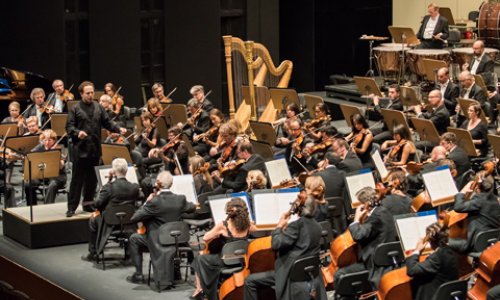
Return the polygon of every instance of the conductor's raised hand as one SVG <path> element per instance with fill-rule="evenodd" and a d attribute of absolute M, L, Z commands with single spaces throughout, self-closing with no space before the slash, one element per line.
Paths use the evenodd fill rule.
<path fill-rule="evenodd" d="M 89 135 L 84 131 L 82 129 L 80 132 L 79 130 L 78 137 L 79 139 L 83 139 Z"/>

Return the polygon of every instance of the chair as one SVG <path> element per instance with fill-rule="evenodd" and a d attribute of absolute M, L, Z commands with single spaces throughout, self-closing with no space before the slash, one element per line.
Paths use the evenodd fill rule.
<path fill-rule="evenodd" d="M 461 38 L 461 34 L 459 30 L 455 28 L 449 30 L 449 35 L 447 41 L 450 47 L 454 47 L 456 44 L 460 42 Z"/>
<path fill-rule="evenodd" d="M 336 299 L 341 299 L 344 297 L 348 297 L 354 299 L 359 299 L 362 294 L 366 294 L 372 290 L 371 285 L 368 278 L 369 276 L 369 272 L 365 270 L 366 271 L 357 272 L 349 274 L 342 276 L 336 284 L 336 290 L 335 295 Z"/>
<path fill-rule="evenodd" d="M 310 294 L 315 294 L 315 287 L 314 280 L 319 274 L 319 270 L 320 260 L 318 256 L 311 256 L 298 259 L 294 262 L 289 274 L 289 278 L 291 282 L 309 282 L 309 290 Z"/>
<path fill-rule="evenodd" d="M 460 177 L 457 178 L 458 186 L 457 188 L 460 190 L 470 181 L 474 173 L 475 172 L 471 169 L 469 169 L 469 170 L 458 176 Z"/>
<path fill-rule="evenodd" d="M 244 240 L 239 240 L 227 243 L 223 247 L 221 253 L 221 257 L 225 267 L 221 271 L 221 278 L 225 278 L 233 274 L 233 273 L 241 271 L 245 266 L 245 259 L 244 254 L 246 254 L 248 245 L 248 241 Z"/>
<path fill-rule="evenodd" d="M 468 14 L 468 20 L 473 21 L 474 21 L 474 22 L 478 20 L 479 16 L 479 11 L 470 11 Z"/>
<path fill-rule="evenodd" d="M 333 240 L 333 232 L 332 227 L 330 221 L 321 221 L 323 222 L 319 222 L 320 226 L 322 227 L 320 245 L 321 251 L 329 251 L 330 249 L 330 245 Z"/>
<path fill-rule="evenodd" d="M 404 262 L 405 258 L 401 245 L 399 241 L 396 242 L 384 243 L 377 246 L 374 252 L 373 261 L 374 265 L 380 267 L 387 267 L 392 266 L 394 270 L 397 268 Z"/>
<path fill-rule="evenodd" d="M 346 222 L 344 210 L 344 201 L 342 197 L 329 197 L 324 199 L 328 202 L 328 209 L 329 217 L 334 233 L 335 238 L 340 233 L 345 231 L 347 227 Z"/>
<path fill-rule="evenodd" d="M 202 243 L 200 243 L 200 237 L 210 228 L 213 223 L 213 221 L 208 201 L 208 197 L 213 195 L 220 194 L 212 191 L 198 195 L 199 210 L 198 208 L 195 213 L 191 214 L 183 214 L 182 217 L 184 222 L 190 226 L 191 234 L 196 236 L 197 241 L 198 249 L 201 250 Z"/>
<path fill-rule="evenodd" d="M 128 257 L 127 253 L 128 247 L 128 240 L 133 230 L 125 230 L 127 225 L 129 227 L 132 225 L 131 218 L 135 211 L 135 207 L 131 204 L 122 204 L 124 205 L 110 206 L 102 213 L 103 221 L 100 229 L 99 227 L 99 234 L 97 239 L 99 244 L 97 248 L 100 249 L 101 242 L 100 241 L 102 236 L 105 236 L 100 253 L 102 257 L 102 262 L 103 270 L 105 270 L 105 248 L 110 240 L 120 244 L 118 245 L 124 249 L 124 260 Z M 109 232 L 105 232 L 107 227 L 113 228 Z"/>
<path fill-rule="evenodd" d="M 478 233 L 474 239 L 474 244 L 473 251 L 468 255 L 473 258 L 474 262 L 473 264 L 477 264 L 477 260 L 478 261 L 481 254 L 485 249 L 494 244 L 499 240 L 500 234 L 500 229 L 490 229 L 492 230 L 483 231 Z"/>
<path fill-rule="evenodd" d="M 467 295 L 467 280 L 457 280 L 442 284 L 438 289 L 431 300 L 465 300 Z"/>

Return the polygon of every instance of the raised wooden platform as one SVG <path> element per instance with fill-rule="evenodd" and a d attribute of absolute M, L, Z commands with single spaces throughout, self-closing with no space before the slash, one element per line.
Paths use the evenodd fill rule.
<path fill-rule="evenodd" d="M 30 248 L 40 248 L 88 242 L 89 238 L 88 220 L 91 214 L 78 210 L 76 215 L 70 218 L 66 218 L 65 214 L 67 207 L 67 203 L 57 203 L 51 204 L 33 206 L 33 222 L 30 222 L 30 207 L 20 207 L 3 209 L 3 234 L 8 237 Z"/>

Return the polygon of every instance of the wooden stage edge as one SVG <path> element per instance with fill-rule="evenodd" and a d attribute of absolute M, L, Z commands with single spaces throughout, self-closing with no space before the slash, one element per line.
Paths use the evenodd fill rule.
<path fill-rule="evenodd" d="M 88 220 L 91 214 L 78 210 L 76 215 L 70 218 L 66 218 L 65 214 L 67 207 L 67 203 L 56 203 L 50 204 L 33 206 L 33 222 L 30 222 L 30 207 L 20 207 L 3 209 L 3 234 L 8 237 L 24 245 L 29 248 L 41 248 L 88 242 L 89 238 Z"/>

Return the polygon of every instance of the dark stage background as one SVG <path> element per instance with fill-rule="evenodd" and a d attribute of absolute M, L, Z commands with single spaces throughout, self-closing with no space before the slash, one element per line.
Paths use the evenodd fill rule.
<path fill-rule="evenodd" d="M 127 106 L 139 106 L 143 104 L 143 94 L 150 98 L 150 86 L 156 82 L 164 83 L 166 91 L 179 87 L 173 97 L 177 102 L 184 103 L 189 99 L 189 88 L 195 84 L 203 84 L 207 90 L 213 90 L 211 97 L 215 105 L 227 111 L 227 95 L 222 35 L 228 34 L 257 41 L 267 46 L 276 64 L 283 59 L 291 59 L 295 65 L 290 85 L 300 91 L 323 90 L 330 74 L 362 75 L 368 70 L 368 43 L 357 40 L 363 34 L 388 35 L 387 28 L 392 19 L 392 0 L 335 1 L 329 0 L 246 0 L 199 1 L 193 0 L 138 0 L 132 1 L 110 0 L 54 0 L 48 1 L 18 0 L 3 2 L 0 14 L 0 25 L 4 34 L 0 41 L 0 66 L 37 73 L 49 79 L 62 78 L 68 87 L 72 82 L 76 85 L 83 80 L 92 80 L 100 90 L 107 81 L 123 87 L 122 91 Z"/>

